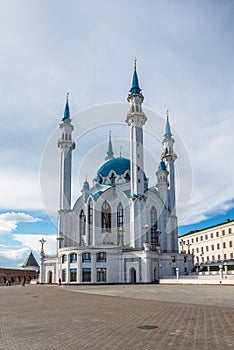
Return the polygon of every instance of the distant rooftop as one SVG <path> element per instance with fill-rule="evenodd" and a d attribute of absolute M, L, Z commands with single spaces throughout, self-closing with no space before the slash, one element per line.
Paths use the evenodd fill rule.
<path fill-rule="evenodd" d="M 26 268 L 27 267 L 39 267 L 39 265 L 32 252 L 30 252 L 29 256 L 27 258 L 22 266 L 22 267 Z"/>
<path fill-rule="evenodd" d="M 185 234 L 180 236 L 179 238 L 190 235 L 191 234 L 199 233 L 200 232 L 210 229 L 225 225 L 229 223 L 233 223 L 234 221 L 234 220 L 232 220 L 228 218 L 229 219 L 225 219 L 224 222 L 211 226 L 207 227 L 202 229 L 196 230 L 191 231 Z"/>

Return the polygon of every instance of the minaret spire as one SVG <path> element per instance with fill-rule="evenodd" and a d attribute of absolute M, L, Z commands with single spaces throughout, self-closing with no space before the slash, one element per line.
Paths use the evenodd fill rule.
<path fill-rule="evenodd" d="M 70 116 L 69 101 L 69 93 L 67 93 L 66 98 L 66 102 L 64 112 L 64 116 L 62 120 L 65 123 L 70 123 L 71 121 Z"/>
<path fill-rule="evenodd" d="M 112 145 L 111 134 L 112 133 L 110 130 L 109 135 L 108 145 L 107 156 L 106 155 L 105 160 L 109 160 L 114 158 L 114 154 Z"/>
<path fill-rule="evenodd" d="M 166 118 L 166 126 L 165 130 L 164 139 L 167 140 L 172 139 L 172 135 L 173 136 L 171 132 L 169 120 L 169 112 L 167 109 Z"/>

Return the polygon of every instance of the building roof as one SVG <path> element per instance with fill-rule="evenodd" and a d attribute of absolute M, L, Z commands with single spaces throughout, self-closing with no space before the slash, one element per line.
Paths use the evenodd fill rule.
<path fill-rule="evenodd" d="M 191 231 L 183 235 L 179 236 L 179 238 L 193 234 L 199 233 L 203 231 L 205 231 L 209 229 L 215 228 L 221 226 L 228 225 L 226 224 L 234 223 L 234 220 L 226 219 L 224 222 L 211 226 L 201 229 L 197 230 Z"/>
<path fill-rule="evenodd" d="M 39 265 L 36 260 L 32 252 L 31 251 L 29 255 L 22 266 L 23 267 L 39 267 Z"/>

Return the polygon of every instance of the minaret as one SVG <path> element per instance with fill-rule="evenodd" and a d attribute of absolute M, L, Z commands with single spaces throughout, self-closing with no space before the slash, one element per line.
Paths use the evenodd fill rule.
<path fill-rule="evenodd" d="M 174 152 L 173 147 L 174 141 L 173 136 L 171 132 L 169 120 L 168 111 L 167 110 L 166 127 L 164 137 L 162 142 L 164 147 L 164 151 L 161 157 L 167 166 L 167 170 L 169 171 L 169 180 L 168 201 L 168 208 L 171 214 L 171 215 L 176 216 L 175 194 L 175 179 L 174 162 L 177 158 L 176 154 Z"/>
<path fill-rule="evenodd" d="M 130 128 L 130 150 L 131 172 L 131 195 L 144 195 L 144 172 L 143 137 L 143 130 L 142 128 L 148 118 L 145 115 L 142 111 L 142 105 L 144 98 L 141 92 L 139 85 L 138 77 L 136 69 L 136 59 L 135 61 L 134 70 L 132 82 L 132 86 L 129 92 L 128 99 L 129 104 L 130 102 L 130 109 L 126 117 L 126 122 Z"/>
<path fill-rule="evenodd" d="M 72 156 L 72 151 L 75 147 L 75 143 L 72 139 L 72 132 L 74 128 L 71 122 L 69 106 L 69 102 L 68 100 L 69 94 L 67 94 L 66 103 L 64 112 L 64 116 L 62 119 L 62 123 L 60 124 L 61 136 L 58 141 L 58 147 L 60 148 L 61 152 L 60 187 L 60 210 L 70 210 L 71 206 L 71 178 Z"/>
<path fill-rule="evenodd" d="M 136 59 L 135 62 L 132 82 L 132 86 L 129 92 L 128 101 L 130 104 L 130 109 L 126 117 L 126 122 L 130 128 L 130 166 L 131 188 L 130 211 L 130 246 L 137 249 L 143 249 L 144 240 L 144 234 L 143 227 L 146 223 L 142 221 L 142 214 L 145 204 L 145 195 L 144 162 L 143 135 L 143 126 L 147 119 L 142 110 L 142 105 L 144 98 L 140 90 L 136 67 Z"/>
<path fill-rule="evenodd" d="M 115 158 L 114 155 L 112 144 L 111 136 L 111 132 L 110 130 L 109 135 L 108 145 L 107 156 L 105 157 L 105 161 L 110 160 Z"/>

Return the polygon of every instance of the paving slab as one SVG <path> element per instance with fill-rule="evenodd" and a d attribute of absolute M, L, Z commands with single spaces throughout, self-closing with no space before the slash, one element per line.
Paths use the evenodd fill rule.
<path fill-rule="evenodd" d="M 187 297 L 187 301 L 174 302 L 171 296 L 177 294 L 176 300 L 180 296 L 189 295 L 190 291 L 183 286 L 173 292 L 169 288 L 167 293 L 158 285 L 148 286 L 141 285 L 127 286 L 99 286 L 112 293 L 111 288 L 115 288 L 123 296 L 103 295 L 91 292 L 98 288 L 94 286 L 85 286 L 86 290 L 80 286 L 49 286 L 34 285 L 23 287 L 19 286 L 5 287 L 0 287 L 0 349 L 22 349 L 39 350 L 62 349 L 105 349 L 152 349 L 161 350 L 180 349 L 201 350 L 206 349 L 225 350 L 234 348 L 234 337 L 233 332 L 234 316 L 231 292 L 227 286 L 214 291 L 214 286 L 209 286 L 211 295 L 215 293 L 223 295 L 228 307 L 220 305 L 206 303 L 207 297 L 204 297 L 203 303 L 193 303 L 194 293 L 202 298 L 202 294 L 206 295 L 206 289 L 191 289 L 191 298 Z M 157 296 L 165 294 L 170 301 L 157 300 Z M 140 291 L 135 298 L 138 287 Z M 145 297 L 150 294 L 150 298 Z"/>

